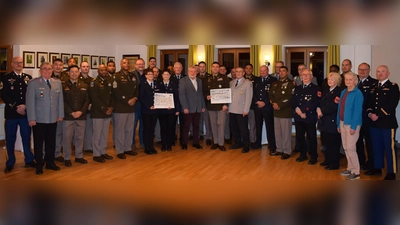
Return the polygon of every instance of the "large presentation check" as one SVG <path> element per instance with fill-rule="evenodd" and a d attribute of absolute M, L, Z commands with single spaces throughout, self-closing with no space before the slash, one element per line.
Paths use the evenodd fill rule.
<path fill-rule="evenodd" d="M 222 104 L 231 103 L 231 89 L 229 88 L 224 88 L 220 89 L 210 89 L 211 103 L 212 104 Z"/>
<path fill-rule="evenodd" d="M 167 108 L 165 109 L 171 108 L 175 108 L 174 103 L 174 99 L 173 94 L 169 93 L 154 93 L 154 107 L 157 109 L 162 109 Z"/>

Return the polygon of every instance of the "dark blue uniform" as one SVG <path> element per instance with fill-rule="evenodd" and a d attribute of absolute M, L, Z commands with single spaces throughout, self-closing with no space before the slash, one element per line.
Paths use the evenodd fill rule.
<path fill-rule="evenodd" d="M 143 120 L 144 134 L 144 138 L 145 154 L 151 154 L 156 153 L 153 145 L 153 141 L 158 111 L 149 109 L 154 105 L 154 92 L 159 90 L 159 85 L 153 80 L 151 88 L 150 84 L 146 81 L 140 84 L 139 100 L 141 104 L 141 111 Z"/>
<path fill-rule="evenodd" d="M 321 133 L 321 139 L 322 145 L 326 147 L 325 154 L 325 159 L 324 163 L 327 169 L 338 169 L 340 160 L 340 152 L 341 138 L 340 134 L 337 129 L 337 122 L 338 104 L 340 100 L 341 88 L 337 85 L 333 90 L 327 89 L 324 93 L 321 99 L 320 105 L 319 107 L 323 115 L 318 121 L 318 128 Z"/>
<path fill-rule="evenodd" d="M 395 130 L 397 129 L 398 125 L 396 117 L 396 110 L 399 100 L 399 86 L 395 83 L 388 80 L 380 87 L 375 85 L 371 89 L 371 95 L 369 99 L 366 112 L 368 116 L 371 113 L 376 114 L 379 118 L 375 121 L 371 121 L 370 125 L 370 129 L 373 147 L 374 157 L 374 167 L 381 170 L 384 166 L 384 152 L 386 152 L 386 161 L 388 173 L 397 173 L 397 157 L 395 141 Z"/>
<path fill-rule="evenodd" d="M 159 89 L 155 92 L 162 93 L 169 93 L 173 94 L 174 100 L 174 104 L 175 108 L 170 110 L 166 109 L 158 109 L 158 116 L 160 123 L 162 150 L 171 150 L 171 147 L 174 142 L 175 134 L 175 124 L 174 124 L 176 116 L 175 117 L 176 112 L 180 112 L 180 103 L 179 99 L 178 86 L 175 81 L 169 81 L 167 86 L 164 82 L 159 82 L 158 85 Z"/>
<path fill-rule="evenodd" d="M 276 146 L 274 128 L 274 121 L 273 108 L 269 98 L 269 91 L 272 85 L 277 79 L 269 75 L 264 78 L 260 77 L 255 79 L 253 86 L 253 100 L 252 104 L 254 107 L 255 118 L 256 128 L 256 140 L 254 148 L 261 147 L 263 122 L 265 121 L 267 134 L 268 148 L 272 151 L 276 151 Z M 264 107 L 260 108 L 256 105 L 257 101 L 261 101 L 265 103 Z"/>
<path fill-rule="evenodd" d="M 5 122 L 6 144 L 7 152 L 8 158 L 7 156 L 6 167 L 13 167 L 16 161 L 14 152 L 14 148 L 16 139 L 16 134 L 18 125 L 19 125 L 25 159 L 25 163 L 28 164 L 33 163 L 34 159 L 34 155 L 31 151 L 30 144 L 31 128 L 29 125 L 26 114 L 24 115 L 17 113 L 17 106 L 21 105 L 25 105 L 25 97 L 28 83 L 32 78 L 30 75 L 23 73 L 21 75 L 17 75 L 14 71 L 10 73 L 6 74 L 2 77 L 2 82 L 1 97 L 5 104 L 5 110 L 4 114 Z"/>
<path fill-rule="evenodd" d="M 180 113 L 179 115 L 179 121 L 180 127 L 179 125 L 180 141 L 182 145 L 183 130 L 184 126 L 184 113 Z M 176 74 L 175 74 L 171 76 L 170 80 L 175 83 L 176 83 L 178 87 L 178 92 L 179 90 L 179 80 L 183 78 L 187 76 L 183 74 L 181 74 L 179 79 L 178 78 Z M 175 117 L 175 124 L 177 124 L 178 118 L 178 117 Z M 182 111 L 181 107 L 179 110 Z"/>
<path fill-rule="evenodd" d="M 296 130 L 296 140 L 299 146 L 300 150 L 300 156 L 298 161 L 303 161 L 307 159 L 307 147 L 305 139 L 305 134 L 307 134 L 308 143 L 310 144 L 309 152 L 311 159 L 309 163 L 314 164 L 316 163 L 318 157 L 317 150 L 316 125 L 317 119 L 317 115 L 316 110 L 319 106 L 321 95 L 320 88 L 316 85 L 310 82 L 306 87 L 302 86 L 297 86 L 294 91 L 292 102 L 293 106 L 293 109 L 299 108 L 302 112 L 306 114 L 306 118 L 304 119 L 300 117 L 297 113 L 294 113 L 295 126 Z"/>
<path fill-rule="evenodd" d="M 360 166 L 366 169 L 374 169 L 373 161 L 374 162 L 372 141 L 370 131 L 370 120 L 366 112 L 367 106 L 369 99 L 372 87 L 376 86 L 378 81 L 372 77 L 368 76 L 363 82 L 361 79 L 358 85 L 359 90 L 363 93 L 364 99 L 363 105 L 362 122 L 362 126 L 361 126 L 359 138 L 356 144 L 358 158 L 360 163 Z M 368 160 L 367 162 L 364 147 L 364 139 L 367 152 Z"/>

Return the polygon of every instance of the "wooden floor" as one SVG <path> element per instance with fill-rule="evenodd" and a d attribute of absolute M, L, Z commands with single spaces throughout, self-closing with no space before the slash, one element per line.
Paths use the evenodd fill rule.
<path fill-rule="evenodd" d="M 72 167 L 66 168 L 63 163 L 56 162 L 57 165 L 61 167 L 61 171 L 44 170 L 44 174 L 39 176 L 35 174 L 35 169 L 31 168 L 24 168 L 23 154 L 20 152 L 16 152 L 17 162 L 13 171 L 7 174 L 0 172 L 0 179 L 3 180 L 226 180 L 339 180 L 345 180 L 345 178 L 339 175 L 339 172 L 346 169 L 346 161 L 345 157 L 341 159 L 341 166 L 340 170 L 328 171 L 318 164 L 323 161 L 323 154 L 319 153 L 318 163 L 315 165 L 308 165 L 307 161 L 299 163 L 295 161 L 300 153 L 293 153 L 291 158 L 287 160 L 281 160 L 279 156 L 270 156 L 267 149 L 268 145 L 263 145 L 262 150 L 252 150 L 246 154 L 241 153 L 241 150 L 228 150 L 229 145 L 225 145 L 228 151 L 224 152 L 217 150 L 210 150 L 203 140 L 199 142 L 204 148 L 201 150 L 193 149 L 190 142 L 186 151 L 181 150 L 180 146 L 176 146 L 169 152 L 161 152 L 159 145 L 155 144 L 155 148 L 159 151 L 157 155 L 145 155 L 142 148 L 136 156 L 128 156 L 125 160 L 117 159 L 111 138 L 111 128 L 110 131 L 107 153 L 113 156 L 113 160 L 106 161 L 106 163 L 98 163 L 93 161 L 92 154 L 84 153 L 84 158 L 88 160 L 88 164 L 85 165 L 74 163 L 74 156 L 72 159 Z M 384 176 L 368 176 L 364 175 L 362 170 L 361 180 L 381 180 Z M 3 170 L 5 166 L 5 150 L 2 149 L 0 160 L 1 169 Z M 294 147 L 294 136 L 291 143 Z"/>

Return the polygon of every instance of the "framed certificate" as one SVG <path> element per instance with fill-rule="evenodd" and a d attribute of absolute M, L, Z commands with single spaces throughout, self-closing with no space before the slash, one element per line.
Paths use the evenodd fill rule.
<path fill-rule="evenodd" d="M 175 108 L 174 105 L 174 98 L 173 94 L 169 93 L 154 93 L 154 108 L 158 109 L 162 109 Z"/>
<path fill-rule="evenodd" d="M 231 89 L 229 88 L 225 88 L 221 89 L 210 89 L 211 103 L 212 104 L 222 104 L 231 103 Z"/>

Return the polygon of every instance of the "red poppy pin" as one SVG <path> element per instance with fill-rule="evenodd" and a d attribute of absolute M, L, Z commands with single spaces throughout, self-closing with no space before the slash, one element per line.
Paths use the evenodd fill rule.
<path fill-rule="evenodd" d="M 306 111 L 309 111 L 309 109 L 310 108 L 306 107 Z"/>
<path fill-rule="evenodd" d="M 338 104 L 340 100 L 341 99 L 337 96 L 334 100 L 335 103 Z"/>
<path fill-rule="evenodd" d="M 322 95 L 320 91 L 318 91 L 317 94 L 318 97 L 321 97 Z"/>

